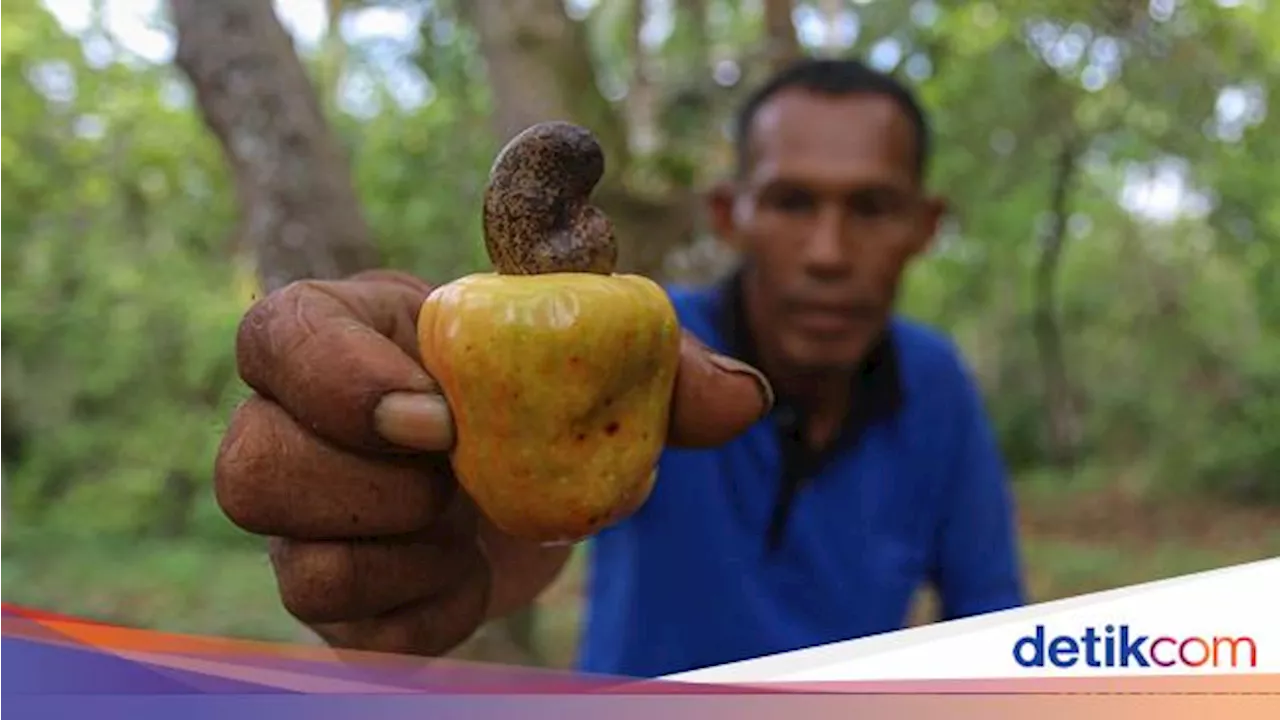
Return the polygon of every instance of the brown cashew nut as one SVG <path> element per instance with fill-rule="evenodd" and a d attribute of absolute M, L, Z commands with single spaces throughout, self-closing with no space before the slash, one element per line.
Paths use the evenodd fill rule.
<path fill-rule="evenodd" d="M 601 210 L 589 203 L 590 195 L 603 175 L 606 162 L 601 148 L 591 131 L 561 120 L 537 124 L 516 135 L 500 152 L 491 169 L 483 203 L 483 231 L 487 252 L 498 274 L 525 275 L 571 272 L 611 275 L 615 270 L 618 252 L 611 221 Z"/>

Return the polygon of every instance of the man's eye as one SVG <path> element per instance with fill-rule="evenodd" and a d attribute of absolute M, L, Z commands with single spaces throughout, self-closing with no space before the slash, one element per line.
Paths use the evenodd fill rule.
<path fill-rule="evenodd" d="M 854 213 L 860 216 L 876 216 L 884 214 L 890 210 L 890 203 L 883 197 L 877 194 L 858 194 L 850 198 L 849 206 Z"/>
<path fill-rule="evenodd" d="M 773 205 L 779 209 L 788 212 L 803 212 L 811 210 L 814 206 L 814 202 L 813 198 L 810 194 L 799 191 L 783 191 L 776 194 L 773 200 Z"/>

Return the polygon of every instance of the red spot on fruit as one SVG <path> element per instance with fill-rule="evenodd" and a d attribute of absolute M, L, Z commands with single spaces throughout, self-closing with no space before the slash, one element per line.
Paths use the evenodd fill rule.
<path fill-rule="evenodd" d="M 606 433 L 611 436 L 616 434 L 620 428 L 619 423 L 615 421 L 609 423 L 605 428 Z"/>

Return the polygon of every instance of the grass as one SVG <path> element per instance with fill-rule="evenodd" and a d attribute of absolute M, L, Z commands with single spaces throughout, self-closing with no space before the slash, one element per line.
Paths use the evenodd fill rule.
<path fill-rule="evenodd" d="M 255 546 L 203 545 L 193 541 L 136 543 L 64 542 L 28 533 L 15 552 L 8 543 L 2 568 L 6 601 L 128 625 L 180 632 L 293 642 L 315 642 L 281 607 L 266 556 Z M 1029 481 L 1019 487 L 1020 522 L 1028 582 L 1034 599 L 1043 600 L 1092 592 L 1280 555 L 1280 508 L 1235 507 L 1188 499 L 1154 500 L 1113 487 Z M 522 652 L 505 636 L 503 626 L 487 627 L 456 653 L 459 657 L 562 667 L 571 664 L 578 634 L 578 615 L 582 600 L 580 557 L 541 599 L 534 633 L 537 657 Z M 933 600 L 926 591 L 915 608 L 913 623 L 929 622 L 933 617 Z"/>
<path fill-rule="evenodd" d="M 83 543 L 71 544 L 53 539 L 48 543 L 20 553 L 6 552 L 2 569 L 4 600 L 47 610 L 133 626 L 188 633 L 291 642 L 309 641 L 309 634 L 291 619 L 279 602 L 274 578 L 264 553 L 253 548 L 236 548 L 186 541 L 121 544 Z"/>

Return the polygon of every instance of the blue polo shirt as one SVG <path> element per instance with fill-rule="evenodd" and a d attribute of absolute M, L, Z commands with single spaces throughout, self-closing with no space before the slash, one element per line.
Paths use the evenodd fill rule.
<path fill-rule="evenodd" d="M 802 450 L 798 439 L 803 420 L 782 399 L 771 414 L 733 442 L 711 450 L 668 449 L 661 457 L 656 485 L 648 502 L 636 514 L 592 539 L 589 549 L 587 609 L 578 664 L 583 671 L 640 677 L 653 677 L 896 630 L 903 626 L 915 592 L 925 582 L 935 587 L 947 619 L 1016 607 L 1024 601 L 1011 499 L 1002 462 L 977 389 L 953 344 L 938 332 L 897 317 L 865 362 L 850 418 L 832 450 L 818 457 Z M 704 289 L 668 288 L 683 326 L 716 351 L 752 360 L 735 279 Z"/>

